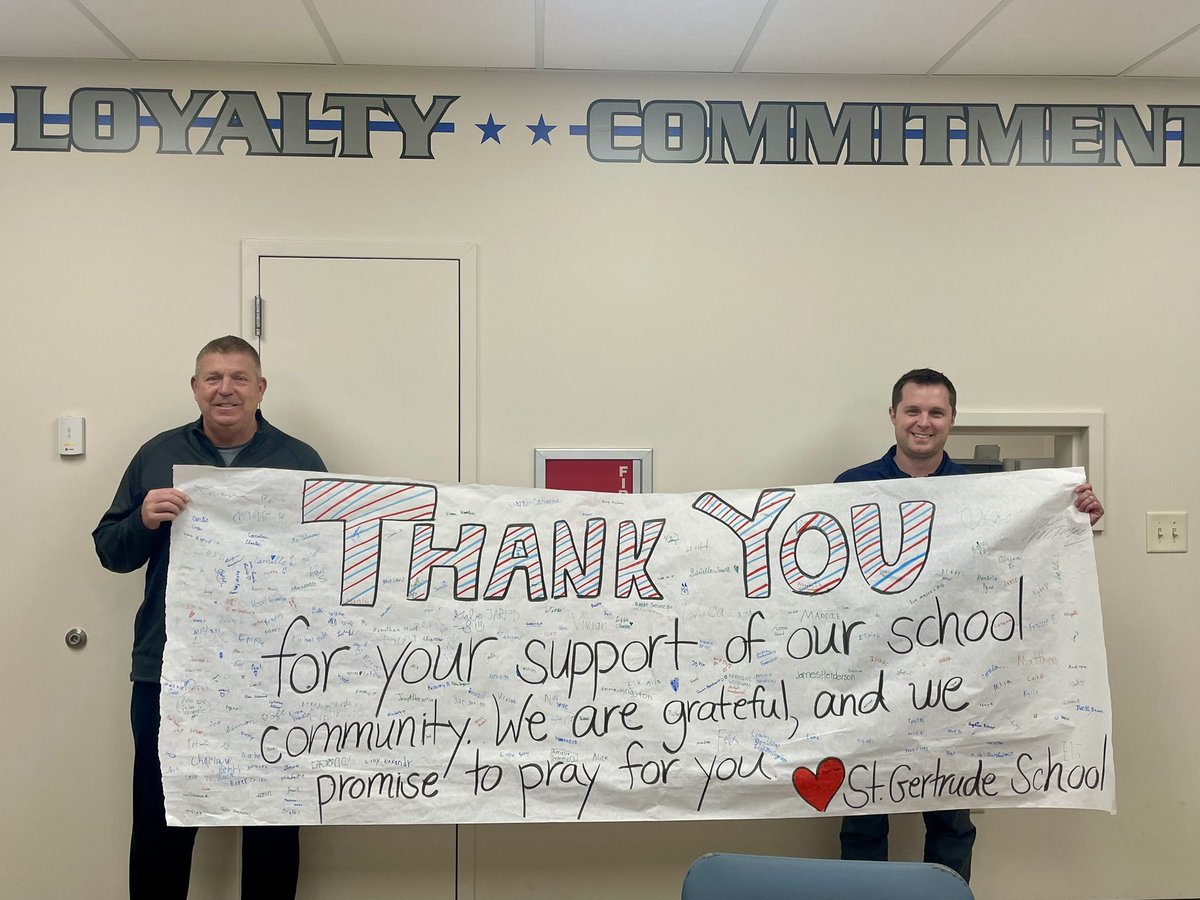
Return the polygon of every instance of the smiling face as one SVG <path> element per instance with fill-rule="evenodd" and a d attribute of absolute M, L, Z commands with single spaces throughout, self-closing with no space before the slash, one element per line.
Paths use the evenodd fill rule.
<path fill-rule="evenodd" d="M 252 357 L 243 353 L 208 353 L 198 360 L 196 372 L 191 381 L 194 397 L 201 413 L 205 434 L 219 447 L 235 446 L 249 442 L 257 428 L 255 415 L 266 389 L 266 381 L 259 372 Z"/>
<path fill-rule="evenodd" d="M 897 465 L 909 474 L 928 475 L 939 466 L 945 445 L 955 420 L 948 389 L 942 385 L 926 385 L 909 382 L 903 386 L 899 404 L 888 411 L 895 428 L 897 452 Z"/>

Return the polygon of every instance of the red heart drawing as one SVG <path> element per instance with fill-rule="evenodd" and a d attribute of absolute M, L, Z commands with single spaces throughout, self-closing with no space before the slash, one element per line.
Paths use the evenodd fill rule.
<path fill-rule="evenodd" d="M 794 788 L 801 798 L 819 812 L 824 812 L 835 794 L 841 786 L 845 777 L 845 766 L 839 758 L 827 757 L 818 764 L 815 773 L 806 767 L 802 766 L 795 769 L 792 778 Z"/>

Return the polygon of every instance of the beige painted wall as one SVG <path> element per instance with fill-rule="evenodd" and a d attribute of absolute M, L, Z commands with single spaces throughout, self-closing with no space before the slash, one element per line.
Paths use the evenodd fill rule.
<path fill-rule="evenodd" d="M 974 886 L 980 898 L 1186 897 L 1200 894 L 1193 844 L 1200 827 L 1197 774 L 1197 555 L 1146 556 L 1143 516 L 1148 509 L 1200 510 L 1195 464 L 1198 376 L 1195 236 L 1200 233 L 1199 174 L 1193 169 L 928 168 L 612 165 L 595 164 L 565 126 L 583 122 L 588 102 L 599 97 L 856 101 L 1195 103 L 1195 84 L 1168 81 L 896 79 L 474 73 L 309 67 L 30 63 L 0 62 L 5 85 L 49 84 L 48 108 L 63 112 L 72 89 L 92 86 L 284 90 L 462 94 L 449 114 L 459 131 L 434 137 L 434 162 L 399 161 L 393 148 L 370 160 L 263 159 L 156 155 L 153 130 L 130 155 L 5 153 L 0 158 L 0 251 L 4 278 L 0 356 L 6 368 L 4 518 L 0 531 L 6 620 L 0 662 L 5 729 L 0 894 L 16 897 L 122 897 L 129 813 L 128 650 L 141 578 L 102 572 L 88 537 L 132 452 L 149 436 L 195 415 L 187 387 L 190 355 L 209 337 L 239 329 L 239 241 L 244 238 L 469 241 L 479 245 L 479 478 L 488 483 L 530 484 L 535 446 L 652 446 L 660 491 L 825 481 L 888 446 L 887 387 L 903 369 L 931 364 L 955 378 L 963 410 L 1102 409 L 1106 415 L 1108 529 L 1096 538 L 1113 694 L 1119 814 L 993 810 L 980 818 Z M 481 898 L 676 897 L 688 862 L 706 850 L 833 855 L 835 823 L 798 820 L 738 823 L 489 826 L 463 830 L 463 881 Z M 452 896 L 453 828 L 306 831 L 302 897 Z M 233 897 L 233 834 L 202 834 L 192 896 Z M 54 419 L 65 412 L 87 416 L 87 457 L 63 460 L 54 453 Z M 919 825 L 910 817 L 897 823 L 896 854 L 919 855 Z M 477 128 L 490 112 L 508 125 L 500 147 L 480 147 Z M 557 121 L 553 146 L 530 146 L 524 122 Z M 89 631 L 88 648 L 69 652 L 62 636 L 73 625 Z"/>

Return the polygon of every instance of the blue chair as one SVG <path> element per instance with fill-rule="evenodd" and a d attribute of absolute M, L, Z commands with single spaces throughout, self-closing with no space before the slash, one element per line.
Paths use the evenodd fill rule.
<path fill-rule="evenodd" d="M 930 863 L 832 860 L 714 853 L 702 856 L 690 866 L 683 884 L 682 900 L 840 900 L 975 900 L 968 884 L 956 873 L 946 867 Z"/>

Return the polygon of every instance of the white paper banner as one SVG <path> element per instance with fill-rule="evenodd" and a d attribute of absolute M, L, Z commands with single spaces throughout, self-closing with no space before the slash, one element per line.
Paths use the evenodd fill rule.
<path fill-rule="evenodd" d="M 1081 469 L 670 495 L 572 493 L 268 470 L 178 467 L 175 482 L 192 500 L 172 528 L 160 744 L 168 818 L 173 825 L 419 823 L 792 817 L 972 807 L 1060 807 L 1114 810 L 1115 792 L 1109 691 L 1091 530 L 1072 502 Z"/>

